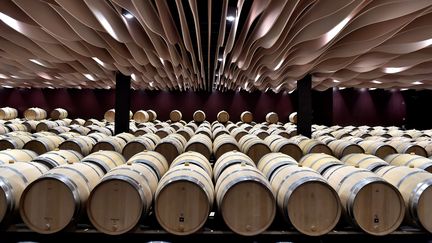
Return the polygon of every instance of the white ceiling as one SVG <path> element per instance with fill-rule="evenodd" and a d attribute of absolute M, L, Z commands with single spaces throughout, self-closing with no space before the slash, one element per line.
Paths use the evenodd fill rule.
<path fill-rule="evenodd" d="M 312 74 L 313 87 L 320 91 L 334 86 L 345 87 L 407 88 L 432 89 L 432 0 L 229 0 L 163 0 L 0 0 L 0 84 L 6 87 L 44 87 L 107 88 L 114 87 L 115 70 L 133 77 L 132 87 L 137 89 L 185 90 L 238 89 L 268 91 L 290 91 L 296 88 L 296 82 L 308 74 Z"/>

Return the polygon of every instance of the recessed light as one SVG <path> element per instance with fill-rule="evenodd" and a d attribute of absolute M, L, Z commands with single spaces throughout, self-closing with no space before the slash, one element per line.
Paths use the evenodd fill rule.
<path fill-rule="evenodd" d="M 3 88 L 14 88 L 12 86 L 6 85 L 2 85 Z"/>
<path fill-rule="evenodd" d="M 346 88 L 347 87 L 339 87 L 339 90 L 342 90 Z"/>
<path fill-rule="evenodd" d="M 92 81 L 93 81 L 97 80 L 90 74 L 84 74 L 84 76 L 88 79 Z"/>
<path fill-rule="evenodd" d="M 234 16 L 230 16 L 232 15 L 228 16 L 227 15 L 226 19 L 228 22 L 232 22 L 237 18 Z"/>
<path fill-rule="evenodd" d="M 224 58 L 220 57 L 219 56 L 218 61 L 222 62 L 220 61 L 223 61 L 223 59 Z"/>
<path fill-rule="evenodd" d="M 414 85 L 420 85 L 424 83 L 420 81 L 416 81 L 416 82 L 411 83 Z"/>
<path fill-rule="evenodd" d="M 374 80 L 370 82 L 377 84 L 382 84 L 382 82 L 377 80 Z"/>
<path fill-rule="evenodd" d="M 404 91 L 408 90 L 408 88 L 401 88 L 400 91 Z"/>
<path fill-rule="evenodd" d="M 333 79 L 333 82 L 336 83 L 340 83 L 340 81 L 335 79 Z"/>
<path fill-rule="evenodd" d="M 372 87 L 373 88 L 369 88 L 369 90 L 376 90 L 376 88 Z"/>
<path fill-rule="evenodd" d="M 43 63 L 35 59 L 30 59 L 28 60 L 36 64 L 41 66 L 45 66 Z"/>
<path fill-rule="evenodd" d="M 127 19 L 132 19 L 134 16 L 128 11 L 124 9 L 122 11 L 122 16 L 123 16 Z"/>

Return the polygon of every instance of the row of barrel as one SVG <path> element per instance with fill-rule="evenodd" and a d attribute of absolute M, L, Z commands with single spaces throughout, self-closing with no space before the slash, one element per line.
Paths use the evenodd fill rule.
<path fill-rule="evenodd" d="M 134 113 L 129 110 L 129 118 L 138 123 L 151 122 L 157 121 L 157 113 L 153 110 L 139 110 Z M 47 119 L 47 113 L 44 109 L 36 107 L 32 107 L 24 110 L 24 116 L 25 120 L 43 120 Z M 7 121 L 17 119 L 18 115 L 18 111 L 14 108 L 8 107 L 2 107 L 0 110 L 0 120 Z M 49 113 L 52 120 L 64 119 L 68 117 L 68 113 L 66 109 L 62 108 L 55 108 Z M 169 122 L 177 122 L 181 121 L 183 116 L 181 111 L 177 110 L 172 110 L 169 115 Z M 226 111 L 223 110 L 218 112 L 216 120 L 222 123 L 226 123 L 230 121 L 230 114 Z M 253 123 L 253 114 L 249 111 L 243 111 L 240 116 L 240 121 L 247 123 Z M 279 117 L 277 113 L 273 112 L 269 112 L 266 116 L 266 122 L 270 124 L 275 124 L 279 122 Z M 205 112 L 201 110 L 198 110 L 193 113 L 193 120 L 196 122 L 202 122 L 206 120 L 206 116 Z M 109 109 L 104 114 L 104 121 L 109 122 L 115 122 L 115 109 Z M 297 119 L 297 113 L 293 112 L 289 117 L 290 122 L 296 123 Z"/>
<path fill-rule="evenodd" d="M 47 111 L 43 109 L 36 107 L 32 107 L 25 110 L 23 115 L 26 120 L 42 120 L 47 118 Z M 4 120 L 4 121 L 16 119 L 18 117 L 18 113 L 17 109 L 9 107 L 4 107 L 0 108 L 0 120 Z M 60 108 L 54 108 L 49 114 L 51 118 L 55 120 L 67 118 L 68 117 L 68 113 L 66 109 Z"/>
<path fill-rule="evenodd" d="M 36 232 L 47 234 L 58 232 L 77 222 L 86 213 L 94 227 L 103 233 L 115 235 L 133 230 L 152 210 L 162 228 L 173 234 L 186 235 L 199 231 L 206 222 L 214 204 L 226 225 L 234 232 L 241 235 L 256 235 L 266 230 L 272 223 L 278 210 L 286 221 L 301 233 L 313 236 L 326 234 L 341 222 L 348 223 L 371 235 L 386 235 L 397 229 L 405 218 L 406 223 L 432 232 L 432 224 L 430 220 L 432 189 L 432 173 L 410 166 L 394 166 L 373 155 L 351 154 L 339 159 L 326 154 L 314 153 L 306 155 L 298 162 L 291 157 L 281 153 L 268 153 L 257 164 L 245 154 L 237 151 L 230 151 L 218 158 L 213 167 L 202 154 L 190 151 L 180 154 L 170 163 L 159 152 L 143 151 L 126 160 L 121 154 L 113 151 L 98 151 L 83 158 L 79 153 L 69 150 L 57 150 L 38 156 L 31 151 L 19 150 L 5 150 L 17 158 L 20 153 L 22 158 L 0 165 L 1 182 L 0 193 L 0 219 L 4 224 L 18 212 L 26 225 Z"/>
<path fill-rule="evenodd" d="M 205 121 L 199 124 L 192 122 L 186 124 L 179 122 L 170 124 L 165 122 L 140 124 L 140 128 L 136 127 L 134 134 L 122 133 L 114 136 L 114 126 L 91 119 L 85 121 L 73 120 L 82 124 L 91 122 L 92 125 L 84 126 L 75 124 L 68 127 L 60 125 L 65 120 L 38 122 L 36 128 L 43 127 L 43 131 L 50 127 L 49 132 L 37 132 L 32 134 L 22 131 L 10 132 L 0 136 L 0 149 L 17 148 L 23 148 L 32 150 L 40 154 L 59 147 L 63 149 L 72 149 L 84 155 L 100 150 L 110 150 L 119 152 L 128 158 L 143 150 L 155 150 L 161 153 L 170 161 L 184 151 L 194 151 L 199 152 L 209 159 L 213 155 L 217 158 L 227 151 L 236 150 L 244 152 L 256 162 L 263 156 L 270 152 L 281 152 L 291 156 L 297 160 L 309 153 L 326 153 L 340 158 L 351 153 L 369 153 L 384 158 L 393 153 L 408 154 L 415 154 L 426 158 L 431 154 L 432 142 L 428 140 L 421 140 L 417 144 L 410 142 L 409 138 L 403 137 L 386 138 L 378 139 L 374 136 L 363 138 L 351 136 L 341 136 L 338 140 L 333 133 L 328 133 L 312 139 L 296 134 L 295 127 L 291 124 L 280 125 L 274 124 L 269 125 L 257 124 L 224 124 L 217 122 L 211 124 Z M 26 125 L 20 125 L 24 130 Z M 15 124 L 15 128 L 19 127 L 19 124 Z"/>

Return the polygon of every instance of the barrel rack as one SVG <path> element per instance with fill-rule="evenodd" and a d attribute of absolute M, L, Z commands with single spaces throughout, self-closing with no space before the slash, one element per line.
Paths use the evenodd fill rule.
<path fill-rule="evenodd" d="M 170 234 L 163 230 L 158 224 L 153 214 L 146 219 L 135 229 L 128 233 L 116 236 L 104 234 L 99 232 L 88 223 L 81 222 L 71 227 L 67 230 L 57 233 L 48 235 L 44 235 L 36 233 L 27 228 L 23 223 L 16 223 L 0 230 L 0 242 L 58 242 L 62 243 L 69 242 L 141 242 L 141 243 L 154 241 L 163 242 L 221 242 L 225 243 L 232 242 L 313 242 L 321 243 L 328 242 L 375 242 L 428 242 L 432 241 L 432 235 L 417 228 L 402 226 L 397 230 L 385 236 L 374 236 L 364 233 L 357 229 L 346 226 L 338 226 L 332 231 L 325 235 L 318 237 L 313 237 L 302 234 L 294 229 L 277 216 L 272 226 L 266 231 L 259 235 L 250 237 L 246 237 L 238 235 L 229 230 L 215 212 L 211 212 L 210 216 L 202 230 L 194 234 L 186 236 L 178 236 Z"/>

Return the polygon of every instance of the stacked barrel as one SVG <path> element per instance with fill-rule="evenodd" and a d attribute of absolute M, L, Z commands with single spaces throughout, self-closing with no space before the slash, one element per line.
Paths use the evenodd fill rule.
<path fill-rule="evenodd" d="M 166 121 L 157 120 L 157 114 L 152 110 L 140 110 L 131 116 L 129 132 L 114 134 L 114 110 L 108 110 L 104 120 L 67 119 L 67 110 L 58 108 L 51 111 L 49 120 L 41 108 L 30 108 L 25 112 L 26 120 L 21 120 L 12 108 L 3 108 L 0 113 L 3 120 L 0 126 L 0 220 L 4 224 L 19 214 L 26 225 L 35 232 L 49 234 L 61 231 L 78 222 L 86 215 L 94 227 L 105 234 L 120 235 L 135 229 L 142 219 L 150 218 L 153 213 L 158 223 L 166 232 L 177 235 L 189 235 L 201 231 L 214 210 L 230 230 L 237 234 L 248 236 L 257 235 L 269 229 L 278 213 L 285 221 L 284 230 L 291 226 L 303 234 L 317 236 L 329 233 L 339 224 L 348 224 L 371 235 L 386 235 L 397 229 L 404 218 L 406 223 L 420 227 L 432 233 L 429 215 L 432 211 L 430 191 L 432 166 L 432 144 L 430 131 L 404 130 L 394 127 L 314 126 L 311 138 L 296 134 L 296 115 L 289 117 L 293 122 L 282 124 L 277 113 L 268 113 L 264 123 L 255 123 L 251 112 L 242 112 L 239 122 L 233 123 L 227 110 L 219 112 L 214 122 L 208 121 L 205 112 L 199 110 L 194 113 L 192 121 L 186 122 L 180 110 L 173 110 Z"/>

